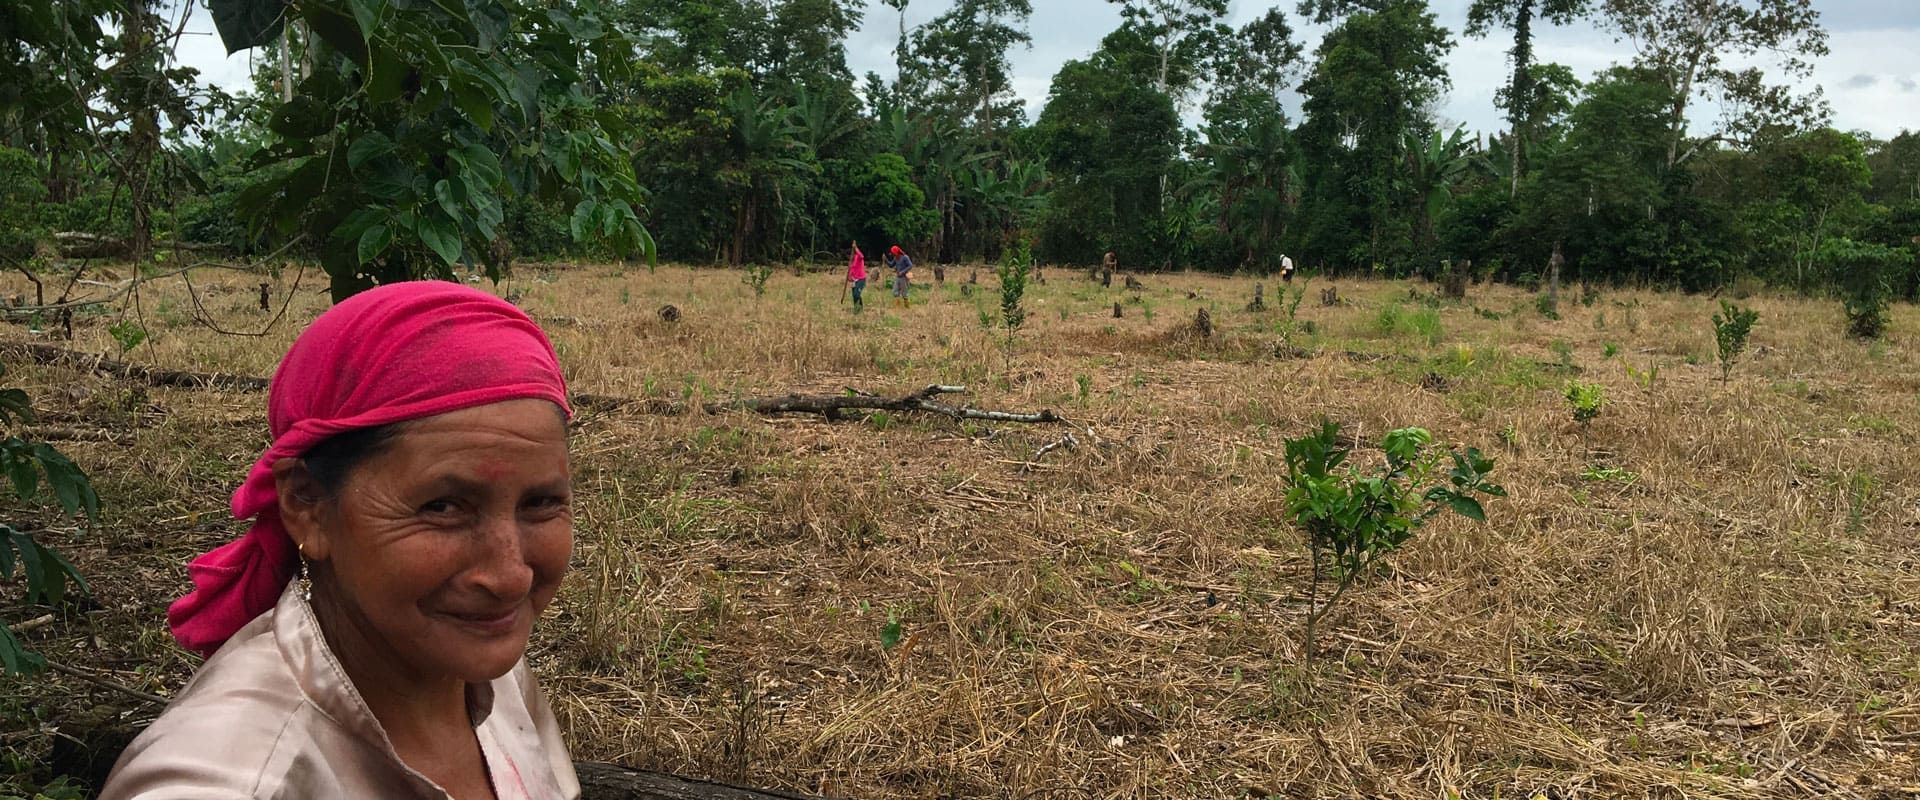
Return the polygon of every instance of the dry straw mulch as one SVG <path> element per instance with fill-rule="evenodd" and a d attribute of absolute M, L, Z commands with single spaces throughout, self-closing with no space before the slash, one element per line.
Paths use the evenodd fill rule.
<path fill-rule="evenodd" d="M 1836 303 L 1762 296 L 1752 351 L 1725 385 L 1716 380 L 1708 298 L 1621 290 L 1546 321 L 1516 289 L 1474 286 L 1465 302 L 1428 306 L 1424 284 L 1339 281 L 1339 306 L 1305 303 L 1289 326 L 1278 291 L 1263 311 L 1244 311 L 1255 279 L 1153 275 L 1145 291 L 1103 290 L 1067 270 L 1029 292 L 1027 328 L 1013 336 L 981 326 L 998 293 L 937 286 L 908 311 L 837 306 L 837 276 L 776 275 L 760 300 L 730 271 L 528 267 L 506 288 L 550 327 L 577 390 L 660 402 L 585 411 L 577 426 L 577 567 L 530 653 L 581 757 L 843 797 L 1892 798 L 1920 795 L 1920 369 L 1914 350 L 1920 314 L 1900 306 L 1886 343 L 1846 341 Z M 160 611 L 183 587 L 182 560 L 235 534 L 225 497 L 265 439 L 261 395 L 133 385 L 54 366 L 10 372 L 62 425 L 118 430 L 116 441 L 67 443 L 112 506 L 101 531 L 52 535 L 94 580 L 100 607 L 31 634 L 49 657 L 157 693 L 176 689 L 194 663 L 167 643 Z M 1438 521 L 1329 619 L 1318 666 L 1306 668 L 1299 639 L 1306 563 L 1298 534 L 1279 517 L 1283 442 L 1325 415 L 1364 443 L 1405 424 L 1493 453 L 1511 497 L 1489 504 L 1490 522 Z M 208 333 L 179 285 L 143 287 L 139 312 L 153 338 L 125 358 L 157 368 L 264 374 L 325 297 L 302 289 L 285 326 L 252 340 Z M 930 384 L 966 384 L 979 407 L 1059 411 L 1068 423 L 1027 427 L 888 412 L 857 421 L 652 411 L 789 391 L 906 393 Z M 155 712 L 123 696 L 57 677 L 29 688 L 73 718 L 142 719 Z M 229 327 L 261 323 L 251 278 L 201 285 L 207 312 Z M 1559 394 L 1569 376 L 1606 385 L 1609 405 L 1589 429 L 1574 425 Z M 106 316 L 80 318 L 73 347 L 117 355 Z M 6 748 L 33 749 L 45 740 L 10 722 Z M 1210 311 L 1212 336 L 1192 330 L 1200 308 Z M 1661 372 L 1647 387 L 1624 367 Z"/>

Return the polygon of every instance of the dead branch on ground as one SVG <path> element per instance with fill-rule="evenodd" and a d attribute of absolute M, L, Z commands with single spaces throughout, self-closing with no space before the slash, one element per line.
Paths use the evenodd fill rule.
<path fill-rule="evenodd" d="M 203 373 L 155 369 L 113 360 L 105 357 L 46 345 L 24 342 L 0 341 L 0 357 L 23 358 L 42 365 L 60 366 L 109 375 L 154 386 L 167 386 L 193 388 L 209 387 L 246 392 L 266 390 L 269 382 L 266 378 L 222 373 Z"/>
<path fill-rule="evenodd" d="M 845 395 L 816 395 L 790 394 L 778 397 L 747 398 L 726 402 L 707 403 L 704 407 L 708 413 L 721 413 L 731 410 L 748 410 L 767 415 L 798 413 L 817 414 L 829 420 L 845 420 L 854 416 L 851 412 L 893 411 L 935 413 L 957 420 L 975 420 L 1024 423 L 1058 423 L 1063 419 L 1050 409 L 1029 413 L 977 409 L 963 405 L 955 406 L 936 399 L 939 395 L 965 393 L 967 387 L 936 384 L 904 397 L 890 398 L 857 393 Z"/>

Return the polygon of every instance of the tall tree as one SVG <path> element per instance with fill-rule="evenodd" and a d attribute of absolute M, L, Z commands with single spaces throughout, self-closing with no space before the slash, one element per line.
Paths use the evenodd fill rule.
<path fill-rule="evenodd" d="M 1211 103 L 1202 132 L 1205 140 L 1196 152 L 1204 161 L 1198 180 L 1212 195 L 1216 232 L 1232 243 L 1241 264 L 1265 270 L 1275 266 L 1278 244 L 1286 236 L 1299 195 L 1296 144 L 1277 98 L 1264 94 L 1242 93 L 1230 100 Z"/>
<path fill-rule="evenodd" d="M 1888 204 L 1920 202 L 1920 133 L 1904 130 L 1892 139 L 1873 147 L 1867 158 L 1872 170 L 1872 198 L 1875 202 Z"/>
<path fill-rule="evenodd" d="M 853 77 L 847 65 L 845 44 L 847 33 L 858 28 L 864 15 L 864 0 L 782 0 L 770 12 L 766 62 L 767 76 L 770 82 L 780 87 L 804 87 L 816 93 L 840 93 L 844 89 L 850 93 Z"/>
<path fill-rule="evenodd" d="M 1535 120 L 1530 114 L 1530 104 L 1525 101 L 1533 96 L 1533 24 L 1536 19 L 1555 25 L 1566 24 L 1587 12 L 1590 0 L 1475 0 L 1468 10 L 1467 36 L 1484 37 L 1495 25 L 1513 30 L 1514 44 L 1509 56 L 1513 71 L 1505 93 L 1511 140 L 1508 146 L 1511 163 L 1510 194 L 1517 194 L 1525 166 L 1525 148 L 1534 135 Z"/>
<path fill-rule="evenodd" d="M 1178 109 L 1201 84 L 1209 79 L 1208 68 L 1213 62 L 1212 55 L 1226 46 L 1234 31 L 1224 22 L 1228 11 L 1228 0 L 1108 0 L 1120 5 L 1124 28 L 1130 28 L 1149 54 L 1154 86 L 1172 99 Z"/>
<path fill-rule="evenodd" d="M 1670 170 L 1696 150 L 1680 150 L 1687 133 L 1687 110 L 1692 99 L 1717 89 L 1729 105 L 1739 110 L 1739 116 L 1726 122 L 1712 138 L 1724 138 L 1731 129 L 1760 127 L 1763 121 L 1797 116 L 1799 127 L 1819 127 L 1825 123 L 1825 105 L 1817 96 L 1802 97 L 1768 86 L 1758 68 L 1737 69 L 1731 65 L 1769 53 L 1777 55 L 1777 66 L 1790 80 L 1810 75 L 1812 58 L 1828 54 L 1827 37 L 1811 0 L 1600 0 L 1609 26 L 1638 49 L 1637 63 L 1657 73 L 1671 90 L 1665 165 Z"/>
<path fill-rule="evenodd" d="M 999 123 L 1016 117 L 1021 103 L 1011 97 L 1011 78 L 1008 51 L 1015 45 L 1027 45 L 1032 41 L 1025 27 L 1032 10 L 1030 0 L 957 0 L 951 9 L 913 31 L 912 64 L 915 76 L 902 75 L 904 85 L 922 90 L 905 95 L 924 98 L 932 108 L 955 122 L 972 113 L 978 132 L 992 131 Z"/>
<path fill-rule="evenodd" d="M 47 201 L 64 202 L 71 198 L 75 156 L 93 151 L 94 102 L 104 77 L 101 62 L 108 57 L 115 43 L 106 28 L 118 25 L 117 18 L 126 8 L 122 0 L 37 0 L 0 5 L 0 143 L 20 149 L 48 162 L 44 175 Z"/>
<path fill-rule="evenodd" d="M 1054 76 L 1048 100 L 1036 126 L 1053 180 L 1052 203 L 1043 231 L 1043 248 L 1051 259 L 1082 263 L 1097 261 L 1101 253 L 1112 248 L 1133 263 L 1153 264 L 1165 258 L 1163 186 L 1180 145 L 1180 125 L 1171 100 L 1140 76 L 1122 68 L 1112 53 L 1103 48 L 1087 60 L 1069 62 Z"/>
<path fill-rule="evenodd" d="M 1409 135 L 1425 140 L 1434 127 L 1426 110 L 1448 84 L 1443 58 L 1453 41 L 1420 0 L 1307 0 L 1301 11 L 1324 21 L 1341 20 L 1316 50 L 1317 62 L 1300 89 L 1306 97 L 1300 143 L 1305 172 L 1306 244 L 1317 256 L 1345 266 L 1389 265 L 1401 270 L 1412 263 L 1409 248 L 1417 199 L 1411 193 L 1404 145 Z"/>

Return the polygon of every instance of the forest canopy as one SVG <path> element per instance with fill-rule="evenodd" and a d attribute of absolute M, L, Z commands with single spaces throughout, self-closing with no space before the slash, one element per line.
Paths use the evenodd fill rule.
<path fill-rule="evenodd" d="M 1824 98 L 1795 90 L 1828 43 L 1812 0 L 1474 0 L 1464 30 L 1448 30 L 1420 0 L 1303 0 L 1231 25 L 1227 0 L 1114 0 L 1121 21 L 1091 51 L 1062 65 L 1037 109 L 1014 94 L 1010 54 L 1031 44 L 1029 0 L 954 0 L 922 24 L 908 25 L 909 0 L 593 0 L 561 6 L 517 0 L 211 0 L 206 10 L 171 0 L 23 0 L 0 12 L 0 258 L 8 269 L 39 269 L 59 233 L 85 233 L 136 260 L 182 245 L 222 247 L 242 255 L 293 252 L 322 264 L 338 298 L 378 282 L 475 270 L 500 278 L 514 259 L 620 258 L 727 264 L 834 260 L 856 241 L 871 252 L 897 242 L 932 262 L 996 261 L 1017 240 L 1046 262 L 1090 265 L 1112 250 L 1127 268 L 1267 272 L 1286 254 L 1320 272 L 1533 281 L 1559 252 L 1567 280 L 1631 282 L 1703 291 L 1743 278 L 1827 292 L 1851 269 L 1872 269 L 1898 296 L 1920 297 L 1920 141 L 1909 131 L 1885 141 L 1833 128 Z M 1511 77 L 1496 95 L 1504 130 L 1443 126 L 1433 109 L 1451 85 L 1444 61 L 1465 35 L 1503 42 Z M 234 94 L 211 88 L 175 57 L 186 14 L 210 12 L 228 50 L 254 49 L 254 88 Z M 1593 27 L 1623 42 L 1619 64 L 1580 76 L 1535 44 L 1535 31 L 1559 25 Z M 898 18 L 890 76 L 849 69 L 847 40 L 870 14 Z M 1304 97 L 1298 119 L 1289 119 L 1283 96 Z"/>

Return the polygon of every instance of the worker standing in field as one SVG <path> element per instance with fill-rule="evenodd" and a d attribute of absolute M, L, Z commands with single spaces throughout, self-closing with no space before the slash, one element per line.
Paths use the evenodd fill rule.
<path fill-rule="evenodd" d="M 1293 261 L 1290 257 L 1283 253 L 1280 259 L 1280 271 L 1283 282 L 1290 283 L 1295 270 L 1295 266 Z"/>
<path fill-rule="evenodd" d="M 851 290 L 852 307 L 855 312 L 863 311 L 863 291 L 868 279 L 864 254 L 855 240 L 852 244 L 852 254 L 846 278 Z"/>
<path fill-rule="evenodd" d="M 913 262 L 900 246 L 894 244 L 886 257 L 886 263 L 893 269 L 893 293 L 895 304 L 901 307 L 910 307 L 909 296 Z"/>
<path fill-rule="evenodd" d="M 1103 288 L 1110 288 L 1112 277 L 1117 268 L 1117 257 L 1114 251 L 1108 251 L 1104 254 L 1100 272 L 1101 284 Z"/>

